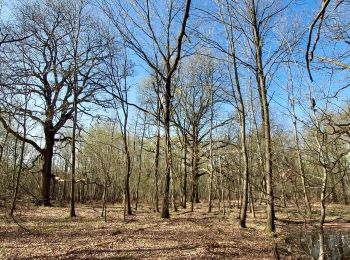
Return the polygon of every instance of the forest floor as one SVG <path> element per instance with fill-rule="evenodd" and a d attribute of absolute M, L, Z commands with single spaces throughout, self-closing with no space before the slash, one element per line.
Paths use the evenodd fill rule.
<path fill-rule="evenodd" d="M 196 205 L 194 213 L 185 208 L 172 213 L 170 219 L 166 220 L 161 219 L 159 213 L 154 213 L 152 209 L 143 205 L 123 222 L 123 209 L 121 205 L 109 205 L 107 212 L 107 223 L 101 215 L 101 205 L 78 204 L 76 210 L 78 217 L 70 219 L 68 208 L 58 206 L 49 208 L 24 205 L 18 207 L 14 220 L 7 215 L 5 208 L 0 208 L 0 259 L 276 259 L 276 246 L 279 256 L 283 259 L 295 259 L 285 248 L 283 235 L 275 238 L 264 231 L 264 208 L 256 210 L 256 219 L 253 219 L 250 213 L 247 222 L 248 228 L 244 229 L 239 228 L 237 222 L 237 209 L 231 209 L 224 215 L 216 209 L 213 213 L 207 213 L 207 204 L 202 203 Z M 280 233 L 302 222 L 292 209 L 284 209 L 283 211 L 277 210 L 277 228 Z M 349 219 L 349 210 L 343 210 L 345 215 L 339 216 L 334 214 L 329 216 L 330 223 L 344 223 L 338 219 Z M 333 213 L 342 209 L 340 208 L 333 208 Z"/>

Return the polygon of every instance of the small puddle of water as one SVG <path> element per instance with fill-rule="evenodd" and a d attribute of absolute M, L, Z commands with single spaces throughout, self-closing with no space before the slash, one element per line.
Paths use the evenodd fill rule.
<path fill-rule="evenodd" d="M 350 259 L 350 229 L 347 228 L 343 229 L 326 228 L 322 229 L 314 229 L 308 230 L 302 227 L 298 230 L 291 231 L 286 239 L 286 243 L 288 247 L 290 247 L 291 251 L 297 250 L 302 256 L 302 258 L 311 259 L 330 259 L 334 260 L 341 259 Z"/>

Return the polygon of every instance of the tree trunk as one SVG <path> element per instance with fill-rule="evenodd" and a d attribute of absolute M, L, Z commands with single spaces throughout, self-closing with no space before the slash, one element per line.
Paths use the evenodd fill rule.
<path fill-rule="evenodd" d="M 198 170 L 197 149 L 196 142 L 194 139 L 194 144 L 192 150 L 192 181 L 191 200 L 191 211 L 195 210 L 194 209 L 194 203 L 199 203 L 198 192 Z"/>
<path fill-rule="evenodd" d="M 155 158 L 155 166 L 154 170 L 155 182 L 154 203 L 155 210 L 156 212 L 160 212 L 159 207 L 159 197 L 158 193 L 159 191 L 158 182 L 159 170 L 159 166 L 160 146 L 160 116 L 161 112 L 160 107 L 160 99 L 158 96 L 157 101 L 157 134 L 156 139 Z M 159 88 L 158 91 L 159 93 Z"/>
<path fill-rule="evenodd" d="M 167 78 L 166 84 L 165 103 L 164 123 L 165 135 L 166 151 L 165 155 L 166 159 L 166 165 L 165 186 L 164 190 L 163 201 L 162 218 L 168 218 L 170 217 L 169 208 L 169 200 L 171 172 L 172 167 L 171 152 L 171 146 L 170 125 L 170 121 L 171 99 L 171 78 Z"/>
<path fill-rule="evenodd" d="M 326 192 L 328 175 L 326 166 L 324 166 L 322 167 L 323 171 L 322 186 L 321 190 L 320 203 L 320 219 L 319 223 L 321 227 L 322 227 L 325 221 L 326 213 L 326 204 L 325 206 Z"/>
<path fill-rule="evenodd" d="M 42 177 L 42 202 L 44 206 L 52 206 L 52 205 L 50 201 L 50 187 L 52 175 L 51 176 L 52 166 L 53 153 L 54 145 L 54 135 L 55 135 L 52 130 L 52 128 L 46 127 L 44 128 L 45 138 L 45 148 L 43 151 L 43 156 Z"/>
<path fill-rule="evenodd" d="M 186 205 L 187 203 L 187 136 L 185 130 L 184 133 L 184 175 L 183 179 L 182 196 L 182 206 L 184 209 L 188 206 Z M 184 121 L 184 128 L 186 127 L 185 124 L 185 118 Z"/>
<path fill-rule="evenodd" d="M 71 177 L 71 188 L 70 207 L 70 217 L 76 217 L 75 208 L 75 181 L 76 161 L 76 138 L 77 118 L 77 113 L 78 115 L 77 106 L 77 101 L 78 103 L 77 96 L 77 90 L 75 85 L 74 88 L 74 105 L 73 103 L 74 109 L 73 127 L 72 132 L 72 155 L 71 153 L 72 158 Z"/>
<path fill-rule="evenodd" d="M 126 153 L 126 165 L 125 184 L 125 188 L 124 186 L 125 192 L 125 196 L 126 210 L 128 215 L 132 215 L 131 205 L 130 190 L 130 183 L 131 165 L 131 159 L 130 154 L 128 148 L 126 148 L 127 152 Z M 126 137 L 127 136 L 123 137 L 126 138 Z"/>
<path fill-rule="evenodd" d="M 22 143 L 20 153 L 19 167 L 14 188 L 13 198 L 10 213 L 10 217 L 11 215 L 12 217 L 16 207 L 16 201 L 17 199 L 20 182 L 20 180 L 23 168 L 23 164 L 25 147 L 25 141 L 22 141 Z M 24 132 L 23 134 L 24 138 L 26 138 L 27 132 L 27 128 L 26 126 L 27 122 L 26 111 L 25 111 L 24 116 L 23 128 Z M 27 109 L 28 100 L 26 103 L 25 110 Z"/>
<path fill-rule="evenodd" d="M 63 189 L 62 200 L 65 201 L 66 201 L 67 197 L 67 185 L 68 171 L 68 167 L 69 167 L 68 163 L 68 159 L 66 158 L 64 158 L 64 174 Z"/>
<path fill-rule="evenodd" d="M 244 228 L 246 225 L 246 219 L 248 203 L 248 186 L 249 176 L 248 155 L 247 151 L 246 132 L 245 107 L 242 94 L 241 92 L 241 88 L 238 73 L 234 43 L 232 39 L 231 45 L 233 60 L 234 75 L 235 81 L 233 85 L 235 86 L 238 98 L 238 103 L 240 122 L 240 131 L 241 151 L 241 155 L 243 162 L 243 175 L 242 198 L 242 204 L 240 216 L 240 226 Z"/>
<path fill-rule="evenodd" d="M 146 127 L 146 116 L 144 120 L 144 125 L 142 134 L 140 146 L 139 161 L 139 169 L 137 182 L 136 195 L 135 210 L 137 210 L 139 201 L 139 188 L 141 179 L 142 163 L 142 158 L 143 146 L 145 133 Z M 135 132 L 135 138 L 136 136 L 136 130 Z"/>
<path fill-rule="evenodd" d="M 252 26 L 254 41 L 255 52 L 256 72 L 256 77 L 258 85 L 259 95 L 261 104 L 262 116 L 264 146 L 265 152 L 264 169 L 266 181 L 267 207 L 267 219 L 266 228 L 268 232 L 275 232 L 275 223 L 274 200 L 273 188 L 272 169 L 272 154 L 271 133 L 269 109 L 269 105 L 267 99 L 267 91 L 265 77 L 263 68 L 262 53 L 262 47 L 257 21 L 255 10 L 255 2 L 256 1 L 252 0 L 252 7 L 250 8 L 252 20 Z"/>
<path fill-rule="evenodd" d="M 213 173 L 214 175 L 213 168 L 213 138 L 212 134 L 213 126 L 214 113 L 213 108 L 213 86 L 211 86 L 211 94 L 210 98 L 211 103 L 210 124 L 210 137 L 209 135 L 210 141 L 210 155 L 209 153 L 210 161 L 210 173 L 209 184 L 209 188 L 208 209 L 209 214 L 212 210 L 212 198 L 213 180 Z"/>
<path fill-rule="evenodd" d="M 104 217 L 104 221 L 107 222 L 107 203 L 106 205 L 107 197 L 107 180 L 104 181 L 103 194 L 103 202 L 102 206 L 101 217 Z"/>
<path fill-rule="evenodd" d="M 252 190 L 252 186 L 250 183 L 249 188 L 250 195 L 249 193 L 250 197 L 249 195 L 250 200 L 251 212 L 253 216 L 254 220 L 256 217 L 254 203 L 253 191 Z"/>
<path fill-rule="evenodd" d="M 318 161 L 322 167 L 322 182 L 320 198 L 320 215 L 319 224 L 321 228 L 322 228 L 325 221 L 326 213 L 326 194 L 328 178 L 327 161 L 328 163 L 324 149 L 324 147 L 326 140 L 326 135 L 321 130 L 321 125 L 319 119 L 317 118 L 316 111 L 314 107 L 312 107 L 312 111 L 314 118 L 314 122 L 316 127 L 315 132 L 315 140 L 318 147 Z M 320 134 L 321 136 L 321 142 L 320 139 Z"/>
<path fill-rule="evenodd" d="M 348 203 L 348 197 L 345 184 L 345 180 L 344 179 L 345 173 L 344 176 L 341 176 L 341 184 L 343 199 L 344 204 L 347 205 L 348 205 L 349 201 Z"/>
<path fill-rule="evenodd" d="M 325 249 L 324 233 L 323 228 L 322 226 L 319 231 L 319 255 L 318 260 L 322 260 L 326 259 L 327 253 Z"/>
<path fill-rule="evenodd" d="M 297 125 L 294 100 L 294 95 L 293 95 L 290 100 L 292 110 L 293 120 L 293 126 L 294 140 L 297 151 L 298 164 L 301 181 L 303 192 L 304 198 L 304 202 L 306 207 L 307 213 L 309 218 L 311 218 L 312 212 L 308 193 L 306 187 L 305 172 L 304 165 L 301 153 L 300 145 L 299 141 L 299 137 L 297 129 Z M 293 88 L 292 91 L 293 93 Z"/>

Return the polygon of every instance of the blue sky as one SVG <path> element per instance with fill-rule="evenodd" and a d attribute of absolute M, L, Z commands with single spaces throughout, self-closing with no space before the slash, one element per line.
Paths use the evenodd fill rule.
<path fill-rule="evenodd" d="M 308 102 L 308 88 L 310 87 L 316 90 L 325 90 L 330 89 L 331 92 L 342 86 L 346 80 L 346 73 L 338 72 L 331 82 L 330 77 L 325 72 L 320 73 L 317 69 L 313 68 L 313 73 L 315 80 L 312 84 L 308 78 L 303 67 L 294 67 L 293 72 L 296 79 L 294 83 L 301 88 L 300 95 L 301 103 L 307 111 L 309 105 Z M 272 96 L 271 109 L 276 112 L 271 116 L 279 122 L 283 124 L 287 111 L 283 108 L 288 106 L 286 93 L 281 89 L 288 81 L 288 72 L 284 69 L 282 69 L 272 83 L 268 94 Z M 288 28 L 288 22 L 298 21 L 302 27 L 306 30 L 315 13 L 318 9 L 321 1 L 317 0 L 296 0 L 293 4 L 292 8 L 288 10 L 288 16 L 283 26 Z M 133 103 L 139 103 L 138 85 L 143 84 L 143 80 L 148 76 L 149 68 L 143 61 L 133 54 L 129 54 L 135 65 L 135 73 L 130 83 L 134 86 L 130 94 L 130 101 Z M 214 1 L 206 0 L 204 1 L 196 0 L 193 3 L 192 15 L 190 15 L 190 23 L 195 21 L 195 10 L 197 7 L 211 9 Z M 334 52 L 340 50 L 345 46 L 338 45 L 335 50 L 329 48 L 324 43 L 322 37 L 316 52 L 324 56 L 330 55 Z M 19 2 L 15 0 L 8 0 L 3 7 L 1 17 L 5 20 L 10 19 L 13 17 L 10 13 L 11 7 Z M 344 90 L 336 102 L 344 102 L 348 100 L 349 90 Z M 306 47 L 304 40 L 296 57 L 297 60 L 303 59 L 304 52 Z M 318 104 L 322 105 L 322 95 L 314 94 L 318 100 Z M 299 108 L 297 113 L 302 114 L 303 109 Z M 222 37 L 220 34 L 218 37 Z"/>

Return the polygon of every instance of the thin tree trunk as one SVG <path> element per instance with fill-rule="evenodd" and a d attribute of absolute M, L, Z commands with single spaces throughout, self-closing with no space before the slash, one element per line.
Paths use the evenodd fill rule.
<path fill-rule="evenodd" d="M 170 183 L 172 167 L 171 145 L 170 124 L 172 97 L 171 85 L 172 77 L 177 68 L 179 61 L 181 57 L 181 51 L 183 40 L 185 33 L 187 21 L 189 17 L 190 8 L 191 4 L 191 0 L 186 0 L 185 10 L 181 26 L 181 30 L 177 39 L 177 54 L 175 58 L 174 62 L 171 66 L 171 59 L 169 45 L 167 51 L 168 51 L 166 61 L 167 74 L 165 82 L 165 105 L 164 122 L 164 126 L 166 142 L 166 169 L 165 184 L 163 200 L 162 218 L 170 218 L 169 207 L 169 199 Z"/>
<path fill-rule="evenodd" d="M 287 207 L 286 200 L 286 196 L 285 192 L 286 192 L 285 182 L 282 178 L 282 185 L 281 183 L 282 188 L 281 186 L 282 190 L 282 199 L 283 207 L 285 208 Z"/>
<path fill-rule="evenodd" d="M 257 152 L 261 170 L 263 173 L 265 166 L 264 168 L 263 154 L 261 144 L 261 139 L 259 135 L 258 125 L 255 113 L 253 101 L 253 89 L 251 85 L 251 81 L 249 78 L 250 90 L 251 91 L 250 98 L 250 106 L 252 114 L 253 124 L 256 132 L 257 144 L 257 148 L 258 152 Z M 260 187 L 259 198 L 259 202 L 261 205 L 263 198 L 265 201 L 265 191 L 263 183 L 264 183 L 264 174 L 263 174 L 259 181 Z"/>
<path fill-rule="evenodd" d="M 139 162 L 139 167 L 138 178 L 137 182 L 136 195 L 135 210 L 137 210 L 139 201 L 139 188 L 141 179 L 142 163 L 142 156 L 144 140 L 145 133 L 146 127 L 146 116 L 145 114 L 144 125 L 141 140 L 140 145 Z M 136 136 L 136 130 L 135 132 L 135 138 Z"/>
<path fill-rule="evenodd" d="M 308 193 L 306 187 L 305 173 L 304 164 L 301 153 L 299 138 L 298 132 L 297 129 L 297 119 L 295 110 L 294 95 L 294 90 L 292 85 L 292 97 L 290 98 L 290 102 L 292 111 L 293 121 L 293 126 L 294 140 L 297 151 L 298 164 L 299 172 L 301 180 L 302 188 L 303 189 L 304 201 L 306 208 L 308 217 L 311 218 L 312 213 L 311 206 Z"/>
<path fill-rule="evenodd" d="M 324 152 L 324 144 L 326 136 L 325 135 L 321 130 L 321 126 L 319 120 L 316 115 L 316 112 L 314 107 L 312 107 L 312 112 L 314 117 L 314 121 L 316 126 L 315 133 L 315 140 L 317 144 L 318 148 L 318 160 L 322 167 L 322 184 L 320 198 L 320 215 L 319 224 L 322 228 L 325 221 L 326 213 L 326 204 L 325 206 L 326 193 L 328 178 L 328 172 L 327 167 L 326 156 Z M 322 140 L 320 142 L 320 135 L 322 136 Z"/>
<path fill-rule="evenodd" d="M 165 184 L 163 199 L 163 201 L 162 218 L 168 218 L 170 217 L 169 208 L 169 200 L 171 173 L 172 168 L 171 151 L 171 146 L 170 125 L 170 121 L 171 99 L 171 78 L 167 78 L 166 85 L 165 102 L 164 123 L 165 135 L 166 151 L 165 155 L 166 161 L 166 168 L 165 181 L 164 186 Z"/>
<path fill-rule="evenodd" d="M 14 144 L 14 153 L 13 158 L 14 156 L 13 165 L 11 180 L 11 187 L 13 191 L 13 195 L 14 194 L 15 186 L 15 182 L 17 170 L 18 154 L 18 143 L 19 139 L 16 138 Z M 17 133 L 19 130 L 19 123 L 17 127 Z"/>
<path fill-rule="evenodd" d="M 254 219 L 256 218 L 254 203 L 254 199 L 252 190 L 252 186 L 250 183 L 249 188 L 249 192 L 250 192 L 249 196 L 250 200 L 251 212 Z"/>
<path fill-rule="evenodd" d="M 75 180 L 76 160 L 76 138 L 77 118 L 77 113 L 78 115 L 77 106 L 77 101 L 78 103 L 77 96 L 77 86 L 74 86 L 74 104 L 73 102 L 74 110 L 73 126 L 72 139 L 72 161 L 71 174 L 71 188 L 70 207 L 70 217 L 76 217 L 75 206 Z"/>
<path fill-rule="evenodd" d="M 234 76 L 235 77 L 231 78 L 230 67 L 229 68 L 229 76 L 231 83 L 233 95 L 237 103 L 240 121 L 240 136 L 241 154 L 241 158 L 243 161 L 243 174 L 242 197 L 240 211 L 239 222 L 241 227 L 246 227 L 246 219 L 248 203 L 248 191 L 249 171 L 246 136 L 246 122 L 245 118 L 246 116 L 245 111 L 245 107 L 241 90 L 241 86 L 238 73 L 236 52 L 234 39 L 233 38 L 233 26 L 234 26 L 231 15 L 227 24 L 225 24 L 225 28 L 226 36 L 228 40 L 231 52 L 230 55 L 231 60 L 228 60 L 228 64 L 232 63 Z"/>
<path fill-rule="evenodd" d="M 65 176 L 64 174 L 63 193 L 63 201 L 66 201 L 67 197 L 67 185 L 68 171 L 69 163 L 67 158 L 64 158 L 65 165 L 64 166 L 64 170 Z"/>
<path fill-rule="evenodd" d="M 7 128 L 6 130 L 6 134 L 2 145 L 0 145 L 0 163 L 1 163 L 4 152 L 4 150 L 6 146 L 9 134 L 9 130 Z M 9 124 L 10 125 L 11 125 L 10 121 Z"/>
<path fill-rule="evenodd" d="M 127 210 L 127 214 L 130 215 L 132 215 L 131 205 L 130 190 L 130 184 L 131 166 L 131 159 L 128 147 L 126 133 L 125 131 L 124 136 L 124 145 L 126 153 L 126 164 L 125 183 L 124 189 L 125 197 L 125 206 Z"/>
<path fill-rule="evenodd" d="M 176 203 L 176 190 L 174 178 L 173 173 L 172 171 L 171 179 L 172 195 L 173 209 L 175 212 L 179 210 L 178 209 Z"/>
<path fill-rule="evenodd" d="M 265 169 L 264 167 L 266 182 L 267 204 L 267 217 L 266 228 L 268 232 L 275 232 L 275 222 L 274 199 L 273 189 L 272 168 L 272 154 L 271 133 L 269 109 L 269 105 L 267 99 L 267 91 L 265 77 L 263 68 L 262 53 L 262 47 L 257 21 L 255 10 L 255 0 L 252 0 L 252 5 L 250 9 L 252 21 L 253 38 L 255 49 L 256 74 L 257 84 L 258 82 L 259 95 L 261 104 L 264 139 L 265 159 Z"/>
<path fill-rule="evenodd" d="M 157 134 L 156 139 L 155 158 L 155 166 L 154 171 L 155 183 L 154 202 L 155 211 L 158 212 L 160 212 L 159 207 L 159 194 L 158 196 L 159 189 L 158 184 L 159 166 L 160 146 L 160 116 L 161 112 L 160 105 L 160 99 L 161 98 L 157 97 Z M 159 93 L 159 85 L 157 84 L 158 90 L 157 96 Z"/>
<path fill-rule="evenodd" d="M 326 259 L 326 254 L 325 247 L 324 234 L 323 227 L 321 227 L 319 231 L 319 255 L 318 260 L 322 260 Z"/>
<path fill-rule="evenodd" d="M 184 132 L 184 175 L 183 179 L 182 196 L 182 206 L 184 209 L 188 206 L 186 205 L 187 203 L 187 135 L 185 131 Z M 186 123 L 184 118 L 184 128 L 186 128 Z"/>
<path fill-rule="evenodd" d="M 224 190 L 224 186 L 222 170 L 222 165 L 221 158 L 219 155 L 219 170 L 220 180 L 221 192 L 221 196 L 223 212 L 224 216 L 226 214 L 225 203 Z"/>
<path fill-rule="evenodd" d="M 197 182 L 196 178 L 197 178 L 197 156 L 196 140 L 193 140 L 192 155 L 191 153 L 192 159 L 191 157 L 192 171 L 192 179 L 191 200 L 191 210 L 193 213 L 194 209 L 194 205 L 196 198 Z M 192 131 L 195 132 L 195 130 Z M 192 135 L 195 136 L 195 134 Z"/>
<path fill-rule="evenodd" d="M 25 141 L 22 141 L 20 153 L 19 163 L 19 167 L 14 188 L 13 197 L 10 213 L 10 216 L 13 216 L 13 214 L 16 208 L 16 204 L 18 193 L 20 183 L 21 173 L 22 175 L 24 157 L 25 145 Z M 26 138 L 27 132 L 27 109 L 28 101 L 26 96 L 26 102 L 24 114 L 23 127 L 23 134 L 24 138 Z"/>
<path fill-rule="evenodd" d="M 218 209 L 220 213 L 221 211 L 221 195 L 220 191 L 219 178 L 221 176 L 216 176 L 216 192 L 218 199 Z M 219 163 L 220 161 L 220 154 L 219 156 Z M 220 170 L 219 173 L 220 175 Z M 219 166 L 220 168 L 220 165 Z"/>
<path fill-rule="evenodd" d="M 104 182 L 103 193 L 103 202 L 102 206 L 101 217 L 104 217 L 104 221 L 107 222 L 107 203 L 106 205 L 107 197 L 107 181 L 106 178 Z"/>
<path fill-rule="evenodd" d="M 343 197 L 343 201 L 345 205 L 348 205 L 349 201 L 348 203 L 348 197 L 345 184 L 345 180 L 344 179 L 345 173 L 344 176 L 341 176 L 341 185 Z"/>
<path fill-rule="evenodd" d="M 212 134 L 213 126 L 214 113 L 213 108 L 213 86 L 211 86 L 211 93 L 210 100 L 211 98 L 210 104 L 211 108 L 210 115 L 210 131 L 209 135 L 210 141 L 210 155 L 209 153 L 210 161 L 210 170 L 209 189 L 208 208 L 208 210 L 209 214 L 212 210 L 212 197 L 213 179 L 213 138 Z"/>

